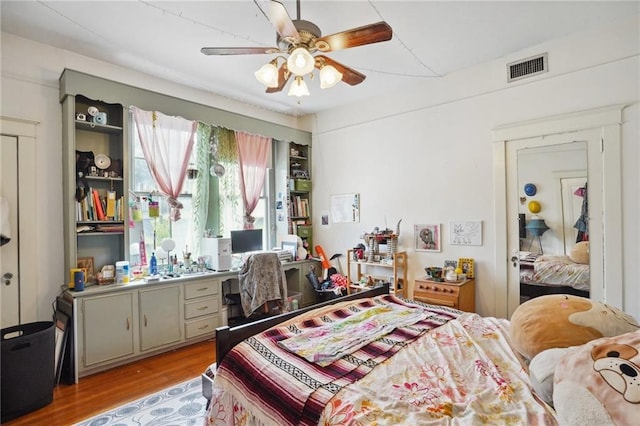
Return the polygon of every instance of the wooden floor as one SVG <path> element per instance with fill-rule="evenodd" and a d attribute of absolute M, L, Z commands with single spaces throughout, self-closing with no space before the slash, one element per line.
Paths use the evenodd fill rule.
<path fill-rule="evenodd" d="M 201 375 L 209 365 L 215 361 L 215 340 L 209 340 L 172 351 L 89 376 L 81 378 L 78 384 L 72 385 L 60 384 L 54 389 L 53 402 L 47 406 L 6 423 L 6 425 L 71 425 L 115 407 Z"/>

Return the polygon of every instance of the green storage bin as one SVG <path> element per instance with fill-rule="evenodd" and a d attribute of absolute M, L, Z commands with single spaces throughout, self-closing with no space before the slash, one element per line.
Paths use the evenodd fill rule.
<path fill-rule="evenodd" d="M 305 179 L 295 179 L 294 184 L 294 190 L 297 191 L 304 191 L 306 192 L 311 191 L 311 180 Z"/>
<path fill-rule="evenodd" d="M 312 226 L 303 225 L 299 225 L 298 227 L 297 225 L 297 234 L 300 238 L 304 239 L 307 238 L 307 239 L 312 237 Z"/>

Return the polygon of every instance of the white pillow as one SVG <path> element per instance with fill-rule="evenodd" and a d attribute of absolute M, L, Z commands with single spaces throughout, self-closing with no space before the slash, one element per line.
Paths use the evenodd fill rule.
<path fill-rule="evenodd" d="M 553 387 L 554 373 L 556 366 L 560 360 L 571 348 L 552 348 L 541 352 L 532 358 L 529 367 L 529 374 L 531 383 L 534 390 L 548 405 L 553 406 Z"/>

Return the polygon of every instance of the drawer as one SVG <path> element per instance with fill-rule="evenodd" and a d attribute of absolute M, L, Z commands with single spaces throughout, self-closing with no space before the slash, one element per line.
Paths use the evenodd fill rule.
<path fill-rule="evenodd" d="M 304 191 L 306 192 L 311 191 L 311 180 L 301 179 L 295 179 L 294 182 L 294 190 L 297 191 Z"/>
<path fill-rule="evenodd" d="M 185 309 L 184 310 L 185 319 L 189 319 L 205 315 L 209 315 L 211 314 L 218 313 L 220 304 L 219 298 L 215 297 L 209 298 L 200 298 L 190 302 L 186 302 L 184 305 Z"/>
<path fill-rule="evenodd" d="M 219 315 L 214 315 L 191 321 L 185 323 L 185 335 L 186 339 L 197 337 L 209 333 L 214 333 L 216 328 L 220 325 L 220 319 Z"/>
<path fill-rule="evenodd" d="M 185 299 L 191 299 L 199 297 L 214 295 L 218 294 L 221 286 L 217 280 L 212 280 L 210 281 L 202 281 L 191 283 L 185 284 Z"/>
<path fill-rule="evenodd" d="M 302 226 L 297 226 L 297 235 L 301 238 L 310 238 L 312 235 L 312 226 L 300 225 Z"/>
<path fill-rule="evenodd" d="M 415 283 L 414 294 L 423 294 L 424 296 L 435 297 L 439 295 L 443 295 L 457 297 L 460 291 L 460 286 L 448 285 L 445 283 L 417 281 L 417 279 Z"/>

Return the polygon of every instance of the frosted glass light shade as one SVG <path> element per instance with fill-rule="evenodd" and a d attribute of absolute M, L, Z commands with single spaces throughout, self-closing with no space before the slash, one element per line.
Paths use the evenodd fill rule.
<path fill-rule="evenodd" d="M 324 89 L 332 87 L 342 80 L 343 74 L 338 71 L 334 66 L 330 65 L 326 65 L 321 68 L 320 73 L 320 85 L 321 89 Z"/>
<path fill-rule="evenodd" d="M 310 93 L 307 86 L 302 77 L 297 76 L 293 82 L 288 93 L 288 96 L 295 96 L 299 97 L 304 96 L 309 96 Z"/>
<path fill-rule="evenodd" d="M 315 64 L 315 59 L 309 52 L 305 47 L 299 47 L 294 49 L 287 60 L 287 67 L 290 72 L 297 76 L 303 76 L 313 71 Z"/>
<path fill-rule="evenodd" d="M 278 71 L 275 65 L 271 62 L 262 66 L 259 70 L 255 72 L 255 76 L 257 80 L 266 86 L 273 88 L 278 86 Z"/>

